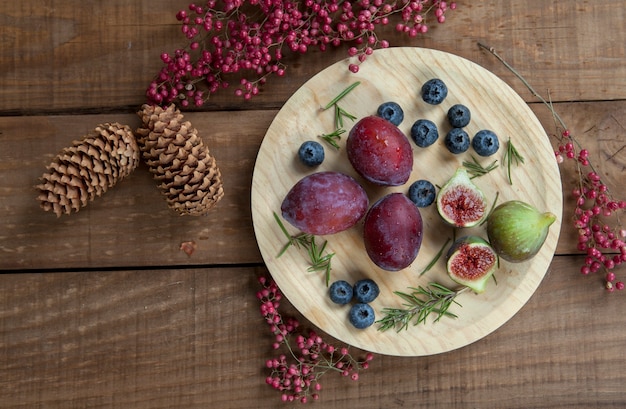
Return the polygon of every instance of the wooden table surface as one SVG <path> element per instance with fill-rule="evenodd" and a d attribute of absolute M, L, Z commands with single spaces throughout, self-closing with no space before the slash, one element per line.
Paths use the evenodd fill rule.
<path fill-rule="evenodd" d="M 250 189 L 256 153 L 273 118 L 290 95 L 317 72 L 346 56 L 346 48 L 286 56 L 287 75 L 271 79 L 259 95 L 246 103 L 227 90 L 216 95 L 201 109 L 186 113 L 218 161 L 224 178 L 226 196 L 207 217 L 180 217 L 169 211 L 145 165 L 78 213 L 58 218 L 39 209 L 33 187 L 54 155 L 100 123 L 116 121 L 138 127 L 136 112 L 145 99 L 144 91 L 161 65 L 158 55 L 185 45 L 174 15 L 189 4 L 186 0 L 37 1 L 23 0 L 0 5 L 0 359 L 0 408 L 282 408 L 279 394 L 265 384 L 265 360 L 275 355 L 272 336 L 259 313 L 257 277 L 268 274 L 257 246 L 251 220 Z M 576 250 L 576 233 L 572 227 L 571 187 L 576 177 L 571 168 L 561 169 L 565 203 L 560 242 L 546 276 L 527 304 L 501 328 L 475 343 L 451 352 L 425 357 L 405 358 L 377 355 L 357 382 L 330 374 L 323 377 L 320 403 L 326 407 L 391 408 L 395 407 L 462 408 L 605 408 L 626 406 L 626 293 L 604 291 L 602 275 L 583 276 L 578 271 L 583 258 Z M 446 23 L 415 39 L 404 38 L 390 27 L 383 32 L 394 46 L 420 46 L 446 51 L 466 58 L 490 70 L 513 87 L 532 108 L 549 135 L 555 132 L 553 116 L 517 79 L 492 56 L 477 47 L 478 40 L 493 46 L 541 92 L 549 94 L 558 112 L 594 158 L 605 182 L 614 191 L 623 193 L 626 162 L 626 2 L 622 0 L 546 2 L 542 0 L 459 2 L 457 10 L 448 14 Z M 184 241 L 197 242 L 197 250 L 189 256 L 179 248 Z M 286 301 L 282 303 L 283 314 L 300 316 Z"/>

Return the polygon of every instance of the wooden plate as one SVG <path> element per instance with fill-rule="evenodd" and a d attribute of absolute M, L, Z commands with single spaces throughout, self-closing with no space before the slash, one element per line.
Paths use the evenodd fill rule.
<path fill-rule="evenodd" d="M 552 149 L 542 126 L 524 101 L 507 85 L 493 74 L 468 60 L 443 52 L 418 48 L 391 48 L 375 51 L 355 75 L 348 71 L 349 60 L 338 62 L 314 76 L 290 98 L 274 119 L 260 148 L 254 170 L 251 201 L 255 234 L 266 265 L 285 296 L 311 322 L 327 333 L 348 344 L 377 353 L 402 356 L 421 356 L 446 352 L 479 340 L 498 328 L 520 310 L 539 285 L 552 259 L 557 243 L 562 211 L 562 193 L 559 173 Z M 447 109 L 456 103 L 464 103 L 472 111 L 472 122 L 465 128 L 470 136 L 482 129 L 490 129 L 498 134 L 501 142 L 500 150 L 490 158 L 480 158 L 484 166 L 496 160 L 500 166 L 488 174 L 474 180 L 492 204 L 498 193 L 498 203 L 514 199 L 526 201 L 541 210 L 553 212 L 558 218 L 540 252 L 532 260 L 517 264 L 501 261 L 496 278 L 481 295 L 465 292 L 457 297 L 459 304 L 450 308 L 459 318 L 443 318 L 437 322 L 428 321 L 400 332 L 394 330 L 378 331 L 376 324 L 364 330 L 354 329 L 347 320 L 349 307 L 334 305 L 329 299 L 323 273 L 308 273 L 309 257 L 301 250 L 291 248 L 280 257 L 276 257 L 287 240 L 273 217 L 273 211 L 280 215 L 280 205 L 290 188 L 304 176 L 315 171 L 333 170 L 352 175 L 365 187 L 371 203 L 391 191 L 407 192 L 412 180 L 426 179 L 441 187 L 464 161 L 471 161 L 472 149 L 461 155 L 450 154 L 442 143 L 448 128 L 446 117 Z M 297 158 L 297 149 L 306 140 L 320 140 L 319 135 L 335 130 L 333 111 L 320 109 L 356 80 L 362 82 L 339 103 L 342 108 L 359 118 L 376 113 L 378 105 L 386 101 L 395 101 L 404 108 L 405 118 L 399 127 L 408 135 L 414 121 L 421 118 L 430 119 L 438 125 L 441 138 L 429 148 L 418 148 L 413 142 L 414 166 L 410 180 L 403 186 L 392 188 L 374 187 L 358 177 L 348 161 L 344 146 L 347 132 L 339 143 L 341 148 L 336 150 L 325 143 L 326 159 L 319 168 L 312 170 L 301 165 Z M 371 304 L 380 319 L 383 307 L 402 307 L 402 301 L 394 292 L 435 282 L 454 287 L 454 283 L 446 276 L 443 258 L 426 274 L 420 275 L 449 238 L 470 234 L 486 236 L 484 226 L 455 232 L 443 224 L 434 205 L 421 210 L 424 226 L 423 244 L 417 258 L 410 267 L 398 272 L 387 272 L 375 266 L 365 252 L 362 237 L 362 221 L 350 230 L 321 238 L 328 241 L 327 252 L 333 252 L 331 280 L 344 279 L 351 283 L 369 276 L 380 285 L 381 295 Z M 436 76 L 448 85 L 449 95 L 442 104 L 435 106 L 424 103 L 420 96 L 421 84 Z M 509 138 L 525 160 L 524 165 L 512 167 L 513 185 L 509 184 L 503 154 Z M 284 222 L 291 235 L 299 232 Z M 348 131 L 353 123 L 349 121 L 343 124 Z"/>

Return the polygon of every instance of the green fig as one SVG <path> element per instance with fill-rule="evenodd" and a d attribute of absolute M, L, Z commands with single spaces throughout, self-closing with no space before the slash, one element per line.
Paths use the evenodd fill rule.
<path fill-rule="evenodd" d="M 477 293 L 481 293 L 485 290 L 487 282 L 497 268 L 498 262 L 498 258 L 494 250 L 487 241 L 480 237 L 476 236 L 466 236 L 458 239 L 454 242 L 448 251 L 446 259 L 446 269 L 450 278 L 457 283 L 468 287 Z"/>
<path fill-rule="evenodd" d="M 436 198 L 437 208 L 438 212 L 445 222 L 453 226 L 462 228 L 475 226 L 482 222 L 486 214 L 487 207 L 485 197 L 481 190 L 472 182 L 465 168 L 459 167 L 454 174 L 439 191 Z"/>
<path fill-rule="evenodd" d="M 523 262 L 535 256 L 543 245 L 549 232 L 549 227 L 556 221 L 556 216 L 550 212 L 541 212 L 528 203 L 516 200 L 512 200 L 501 204 L 492 211 L 487 220 L 487 232 L 490 243 L 500 257 L 505 260 L 512 262 Z"/>

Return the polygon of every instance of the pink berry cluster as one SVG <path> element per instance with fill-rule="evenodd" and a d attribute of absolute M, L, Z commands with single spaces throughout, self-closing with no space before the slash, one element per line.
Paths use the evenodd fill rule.
<path fill-rule="evenodd" d="M 266 361 L 266 367 L 272 371 L 266 378 L 266 383 L 280 392 L 282 401 L 299 401 L 306 404 L 310 399 L 318 401 L 321 388 L 320 378 L 330 370 L 337 372 L 355 381 L 359 379 L 359 371 L 369 367 L 369 363 L 373 358 L 373 354 L 367 353 L 364 360 L 357 360 L 349 352 L 348 347 L 336 347 L 324 341 L 320 335 L 311 330 L 306 335 L 300 334 L 298 321 L 292 318 L 283 318 L 278 310 L 282 295 L 274 281 L 260 276 L 259 281 L 262 287 L 257 293 L 257 297 L 261 303 L 260 310 L 274 337 L 275 341 L 272 346 L 275 350 L 282 348 L 287 349 L 286 353 Z"/>
<path fill-rule="evenodd" d="M 269 75 L 283 76 L 286 68 L 282 61 L 285 51 L 304 53 L 316 46 L 321 51 L 349 43 L 348 55 L 357 60 L 348 66 L 351 72 L 358 72 L 359 66 L 375 49 L 389 47 L 388 41 L 377 38 L 376 28 L 388 24 L 393 16 L 400 17 L 395 29 L 412 37 L 428 32 L 431 15 L 438 24 L 445 22 L 447 10 L 456 9 L 456 3 L 438 0 L 208 0 L 205 5 L 190 4 L 187 10 L 180 10 L 176 15 L 188 43 L 186 48 L 177 49 L 173 54 L 163 53 L 161 59 L 164 65 L 146 91 L 148 102 L 160 105 L 176 103 L 183 107 L 193 104 L 200 107 L 218 89 L 230 87 L 227 77 L 234 74 L 240 77 L 234 93 L 246 100 L 257 94 Z"/>
<path fill-rule="evenodd" d="M 605 283 L 607 291 L 622 290 L 625 286 L 623 281 L 616 281 L 615 268 L 626 261 L 626 230 L 622 228 L 619 217 L 626 207 L 626 200 L 615 200 L 610 194 L 606 185 L 602 182 L 601 178 L 590 163 L 588 150 L 580 148 L 567 129 L 562 134 L 560 143 L 555 153 L 558 164 L 567 159 L 575 161 L 579 177 L 579 184 L 573 189 L 572 194 L 575 201 L 575 215 L 574 226 L 578 232 L 578 249 L 586 254 L 580 273 L 585 275 L 601 271 L 605 272 Z"/>

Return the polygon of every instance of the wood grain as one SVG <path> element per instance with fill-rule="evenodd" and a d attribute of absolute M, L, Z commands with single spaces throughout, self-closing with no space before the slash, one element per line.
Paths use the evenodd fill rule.
<path fill-rule="evenodd" d="M 186 117 L 197 127 L 225 174 L 226 194 L 213 215 L 203 218 L 179 217 L 169 212 L 146 168 L 142 166 L 127 179 L 76 214 L 58 219 L 38 208 L 33 187 L 52 159 L 59 151 L 100 123 L 108 121 L 119 121 L 135 126 L 139 123 L 134 114 L 113 114 L 72 116 L 0 117 L 0 139 L 3 148 L 0 152 L 0 207 L 4 212 L 0 222 L 0 269 L 49 269 L 90 267 L 184 265 L 262 261 L 254 235 L 250 205 L 250 189 L 256 156 L 263 137 L 278 111 L 260 111 L 238 112 L 238 126 L 233 126 L 232 116 L 218 113 L 187 113 Z M 626 163 L 622 124 L 626 124 L 626 101 L 605 101 L 556 104 L 555 108 L 574 132 L 581 144 L 590 150 L 592 157 L 601 156 L 607 160 L 597 161 L 610 189 L 618 192 L 624 184 L 620 176 Z M 573 207 L 565 206 L 557 254 L 576 253 L 576 239 L 568 222 L 573 219 Z M 556 130 L 549 110 L 541 104 L 530 104 L 548 134 L 554 134 Z M 574 167 L 561 165 L 561 176 L 566 201 L 571 199 L 570 194 L 575 182 Z M 198 249 L 190 258 L 178 249 L 183 241 L 198 242 Z"/>
<path fill-rule="evenodd" d="M 309 320 L 332 335 L 352 345 L 378 353 L 406 356 L 428 355 L 452 350 L 475 341 L 495 330 L 514 314 L 534 292 L 550 264 L 558 239 L 562 205 L 562 191 L 557 167 L 550 145 L 542 127 L 523 100 L 508 86 L 483 68 L 451 54 L 419 48 L 394 48 L 375 52 L 357 75 L 342 75 L 347 62 L 340 62 L 322 71 L 310 80 L 287 101 L 272 123 L 260 148 L 252 184 L 252 212 L 257 240 L 265 262 L 276 281 L 287 297 Z M 426 179 L 441 187 L 465 161 L 471 161 L 471 155 L 452 155 L 442 143 L 449 128 L 446 117 L 448 109 L 457 102 L 469 105 L 473 121 L 465 128 L 471 136 L 482 129 L 490 129 L 500 136 L 502 148 L 484 164 L 496 160 L 503 165 L 502 156 L 509 138 L 527 160 L 524 167 L 512 170 L 513 184 L 508 183 L 505 166 L 475 181 L 484 194 L 490 207 L 498 194 L 498 204 L 511 200 L 522 200 L 543 211 L 551 211 L 557 218 L 541 251 L 530 261 L 518 264 L 503 263 L 498 274 L 498 285 L 489 285 L 484 295 L 462 294 L 458 300 L 464 307 L 457 319 L 406 334 L 389 331 L 382 333 L 374 330 L 356 331 L 347 323 L 347 309 L 334 308 L 325 295 L 327 291 L 323 274 L 307 274 L 301 277 L 293 272 L 307 270 L 308 258 L 294 250 L 277 257 L 286 242 L 271 212 L 280 213 L 281 202 L 295 183 L 311 172 L 296 161 L 295 154 L 301 143 L 334 129 L 334 113 L 319 110 L 354 81 L 360 81 L 359 85 L 340 101 L 340 106 L 359 119 L 375 113 L 378 105 L 385 101 L 395 101 L 403 108 L 405 119 L 398 127 L 408 136 L 414 120 L 425 118 L 432 120 L 439 129 L 440 139 L 427 149 L 413 148 L 414 163 L 411 176 L 405 185 L 393 188 L 382 188 L 369 184 L 354 171 L 346 157 L 345 138 L 339 143 L 339 152 L 326 145 L 327 157 L 314 171 L 337 171 L 352 176 L 367 190 L 371 204 L 390 192 L 406 193 L 411 181 Z M 362 237 L 362 224 L 339 234 L 323 237 L 328 243 L 328 253 L 334 253 L 331 281 L 342 279 L 352 283 L 363 278 L 373 278 L 381 288 L 381 294 L 372 304 L 379 319 L 382 308 L 401 306 L 401 301 L 392 293 L 434 282 L 453 287 L 441 263 L 424 275 L 419 274 L 449 240 L 471 234 L 486 237 L 483 228 L 453 230 L 444 226 L 434 206 L 421 209 L 424 234 L 418 257 L 407 269 L 390 273 L 376 266 L 365 253 Z M 440 78 L 448 86 L 448 96 L 442 104 L 434 106 L 421 101 L 420 86 L 431 78 Z"/>
<path fill-rule="evenodd" d="M 159 56 L 164 52 L 171 52 L 187 44 L 174 15 L 188 6 L 188 0 L 154 0 L 93 2 L 88 8 L 73 0 L 58 0 L 49 6 L 33 6 L 30 1 L 16 2 L 0 12 L 0 84 L 0 112 L 13 113 L 99 111 L 124 107 L 137 107 L 143 103 L 145 89 L 161 67 Z M 610 0 L 592 3 L 546 3 L 541 0 L 511 3 L 492 0 L 481 2 L 459 2 L 458 11 L 450 12 L 444 26 L 433 25 L 427 34 L 413 39 L 395 32 L 393 24 L 381 30 L 380 36 L 389 40 L 393 46 L 419 46 L 438 49 L 460 55 L 486 67 L 511 84 L 528 102 L 533 99 L 520 83 L 496 61 L 487 57 L 474 45 L 480 40 L 496 48 L 541 91 L 550 89 L 554 101 L 621 99 L 626 92 L 626 66 L 623 59 L 626 45 L 626 32 L 622 29 L 626 11 L 623 0 Z M 271 78 L 264 92 L 248 104 L 227 91 L 215 95 L 207 109 L 233 109 L 279 108 L 286 99 L 315 73 L 346 56 L 346 47 L 342 47 L 323 53 L 312 49 L 305 55 L 289 53 L 284 59 L 289 74 L 284 78 Z M 612 75 L 600 75 L 604 70 Z"/>
<path fill-rule="evenodd" d="M 304 55 L 286 54 L 287 76 L 271 79 L 258 97 L 246 103 L 226 89 L 213 97 L 201 112 L 187 113 L 224 170 L 226 193 L 215 214 L 198 220 L 170 215 L 145 167 L 74 216 L 58 219 L 39 210 L 31 188 L 57 151 L 101 122 L 112 120 L 137 124 L 135 112 L 144 100 L 144 90 L 160 67 L 160 53 L 171 52 L 185 43 L 174 17 L 190 0 L 81 0 L 21 1 L 0 5 L 0 363 L 0 406 L 4 408 L 275 408 L 281 405 L 278 394 L 264 384 L 266 359 L 277 353 L 269 347 L 273 340 L 257 312 L 255 277 L 267 273 L 254 236 L 250 207 L 252 172 L 261 141 L 278 110 L 298 88 L 320 71 L 347 56 L 345 47 L 323 53 L 313 50 Z M 478 342 L 445 354 L 415 358 L 378 356 L 357 383 L 330 374 L 323 378 L 322 402 L 325 407 L 534 408 L 621 408 L 626 407 L 623 347 L 625 323 L 623 294 L 606 295 L 600 274 L 586 277 L 577 273 L 583 257 L 576 256 L 576 235 L 568 223 L 573 218 L 571 206 L 565 206 L 557 255 L 537 291 L 520 312 L 499 329 Z M 489 0 L 481 2 L 458 1 L 458 10 L 448 14 L 445 26 L 432 26 L 426 35 L 411 39 L 395 32 L 393 25 L 376 32 L 395 46 L 420 46 L 446 51 L 466 58 L 494 72 L 530 102 L 535 101 L 522 84 L 495 59 L 475 46 L 479 40 L 494 47 L 542 93 L 550 96 L 573 133 L 588 150 L 613 192 L 624 192 L 626 102 L 626 32 L 623 28 L 625 0 L 544 2 L 539 0 L 504 2 Z M 529 104 L 548 133 L 557 133 L 552 117 L 543 105 Z M 570 164 L 561 167 L 564 198 L 567 204 L 575 175 Z M 190 257 L 179 250 L 181 241 L 195 240 L 199 247 Z M 286 300 L 281 308 L 311 326 Z"/>
<path fill-rule="evenodd" d="M 0 119 L 0 135 L 5 147 L 0 153 L 0 164 L 4 176 L 0 195 L 4 216 L 0 222 L 0 267 L 12 269 L 25 268 L 29 269 L 83 267 L 87 265 L 100 266 L 152 266 L 180 264 L 233 263 L 259 262 L 260 258 L 252 230 L 249 191 L 254 160 L 264 132 L 275 112 L 251 111 L 234 127 L 231 116 L 214 113 L 190 114 L 187 118 L 199 129 L 204 140 L 215 157 L 223 174 L 226 195 L 212 213 L 205 217 L 182 217 L 169 210 L 146 166 L 142 166 L 113 189 L 75 214 L 60 218 L 39 208 L 34 188 L 45 169 L 59 151 L 100 123 L 118 121 L 137 127 L 140 120 L 134 115 L 45 116 L 26 120 L 21 117 L 7 117 Z M 199 246 L 191 257 L 180 251 L 180 243 L 193 240 Z"/>
<path fill-rule="evenodd" d="M 272 338 L 259 313 L 254 293 L 258 290 L 256 276 L 268 273 L 263 267 L 202 269 L 0 275 L 0 395 L 3 407 L 16 409 L 52 407 L 135 408 L 277 408 L 280 404 L 280 394 L 265 384 L 265 360 L 282 352 L 271 350 Z M 596 278 L 580 276 L 576 271 L 577 258 L 556 257 L 540 288 L 521 311 L 497 331 L 472 345 L 445 354 L 413 358 L 378 355 L 356 383 L 332 373 L 322 376 L 321 402 L 327 408 L 361 407 L 365 408 L 425 406 L 429 407 L 558 408 L 619 408 L 625 405 L 622 353 L 624 319 L 622 298 L 606 297 Z M 285 301 L 280 310 L 302 320 L 303 330 L 315 329 Z M 342 344 L 321 333 L 329 341 Z"/>

